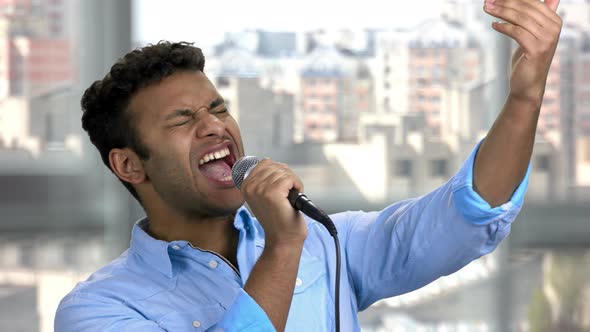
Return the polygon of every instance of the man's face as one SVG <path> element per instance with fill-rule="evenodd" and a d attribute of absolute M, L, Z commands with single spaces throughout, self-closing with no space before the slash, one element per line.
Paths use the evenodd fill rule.
<path fill-rule="evenodd" d="M 150 156 L 144 164 L 148 184 L 152 186 L 157 195 L 166 206 L 188 216 L 218 216 L 232 213 L 244 203 L 243 197 L 231 179 L 231 167 L 235 161 L 244 155 L 242 141 L 237 123 L 229 113 L 222 98 L 209 80 L 201 71 L 183 71 L 174 74 L 155 84 L 141 90 L 132 97 L 129 110 L 141 142 L 147 147 Z"/>

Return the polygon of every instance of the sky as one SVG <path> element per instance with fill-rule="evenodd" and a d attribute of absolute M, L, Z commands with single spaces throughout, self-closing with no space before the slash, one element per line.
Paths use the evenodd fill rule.
<path fill-rule="evenodd" d="M 275 31 L 299 31 L 319 29 L 332 29 L 393 28 L 414 25 L 427 18 L 440 16 L 440 0 L 414 0 L 410 1 L 386 0 L 339 1 L 335 0 L 298 0 L 294 1 L 262 0 L 233 1 L 223 0 L 169 0 L 165 1 L 147 0 L 133 0 L 133 40 L 141 42 L 156 42 L 163 39 L 192 41 L 201 47 L 210 46 L 222 40 L 225 31 L 241 31 L 247 29 L 261 29 Z"/>

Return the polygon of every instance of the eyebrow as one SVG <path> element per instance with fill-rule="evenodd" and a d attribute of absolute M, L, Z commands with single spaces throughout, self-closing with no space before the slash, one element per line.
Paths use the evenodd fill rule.
<path fill-rule="evenodd" d="M 218 106 L 223 104 L 224 102 L 223 98 L 217 98 L 211 102 L 209 106 L 209 109 L 212 109 L 218 107 Z"/>
<path fill-rule="evenodd" d="M 190 109 L 178 109 L 169 114 L 165 116 L 164 121 L 167 121 L 174 118 L 179 117 L 186 117 L 194 115 L 194 111 Z M 223 98 L 216 98 L 211 102 L 207 108 L 208 110 L 213 109 L 224 103 L 224 102 Z"/>

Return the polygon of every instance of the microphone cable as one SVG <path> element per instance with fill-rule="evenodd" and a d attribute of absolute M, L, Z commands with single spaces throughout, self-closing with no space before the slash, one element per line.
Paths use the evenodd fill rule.
<path fill-rule="evenodd" d="M 329 234 L 333 237 L 335 245 L 336 262 L 335 281 L 335 331 L 338 332 L 340 331 L 340 308 L 339 304 L 340 300 L 340 288 L 341 260 L 339 239 L 337 233 L 336 228 L 333 223 L 331 219 L 328 217 L 322 224 L 328 228 Z M 329 222 L 332 225 L 333 231 L 325 225 Z"/>
<path fill-rule="evenodd" d="M 336 227 L 330 217 L 321 209 L 310 200 L 309 200 L 305 194 L 299 193 L 293 189 L 289 192 L 288 199 L 294 208 L 300 211 L 309 217 L 321 223 L 328 231 L 334 240 L 335 246 L 336 261 L 335 282 L 335 290 L 334 294 L 335 304 L 335 331 L 340 332 L 340 292 L 341 258 L 339 240 Z"/>

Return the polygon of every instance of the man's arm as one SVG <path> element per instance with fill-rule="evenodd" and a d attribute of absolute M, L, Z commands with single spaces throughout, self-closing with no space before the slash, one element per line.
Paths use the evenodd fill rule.
<path fill-rule="evenodd" d="M 508 202 L 493 209 L 473 188 L 473 171 L 475 155 L 481 145 L 478 144 L 459 170 L 449 181 L 425 195 L 393 204 L 380 211 L 370 212 L 346 212 L 332 216 L 342 240 L 345 256 L 344 270 L 348 272 L 359 310 L 364 310 L 377 300 L 406 293 L 419 288 L 441 277 L 455 272 L 470 262 L 494 250 L 510 231 L 511 225 L 521 208 L 528 183 L 528 172 Z"/>
<path fill-rule="evenodd" d="M 291 187 L 303 193 L 303 185 L 299 178 L 284 164 L 264 159 L 253 169 L 243 183 L 241 189 L 246 201 L 264 229 L 265 235 L 265 248 L 253 269 L 245 285 L 244 289 L 264 310 L 277 331 L 284 331 L 292 299 L 303 245 L 307 235 L 307 227 L 302 215 L 291 206 L 287 198 Z"/>
<path fill-rule="evenodd" d="M 499 206 L 508 200 L 525 175 L 532 153 L 536 129 L 548 73 L 557 45 L 562 24 L 560 17 L 555 12 L 560 0 L 547 0 L 543 3 L 537 0 L 487 0 L 484 11 L 509 23 L 494 23 L 493 28 L 517 41 L 519 46 L 513 58 L 509 95 L 503 108 L 477 153 L 474 168 L 474 189 L 493 207 Z"/>

